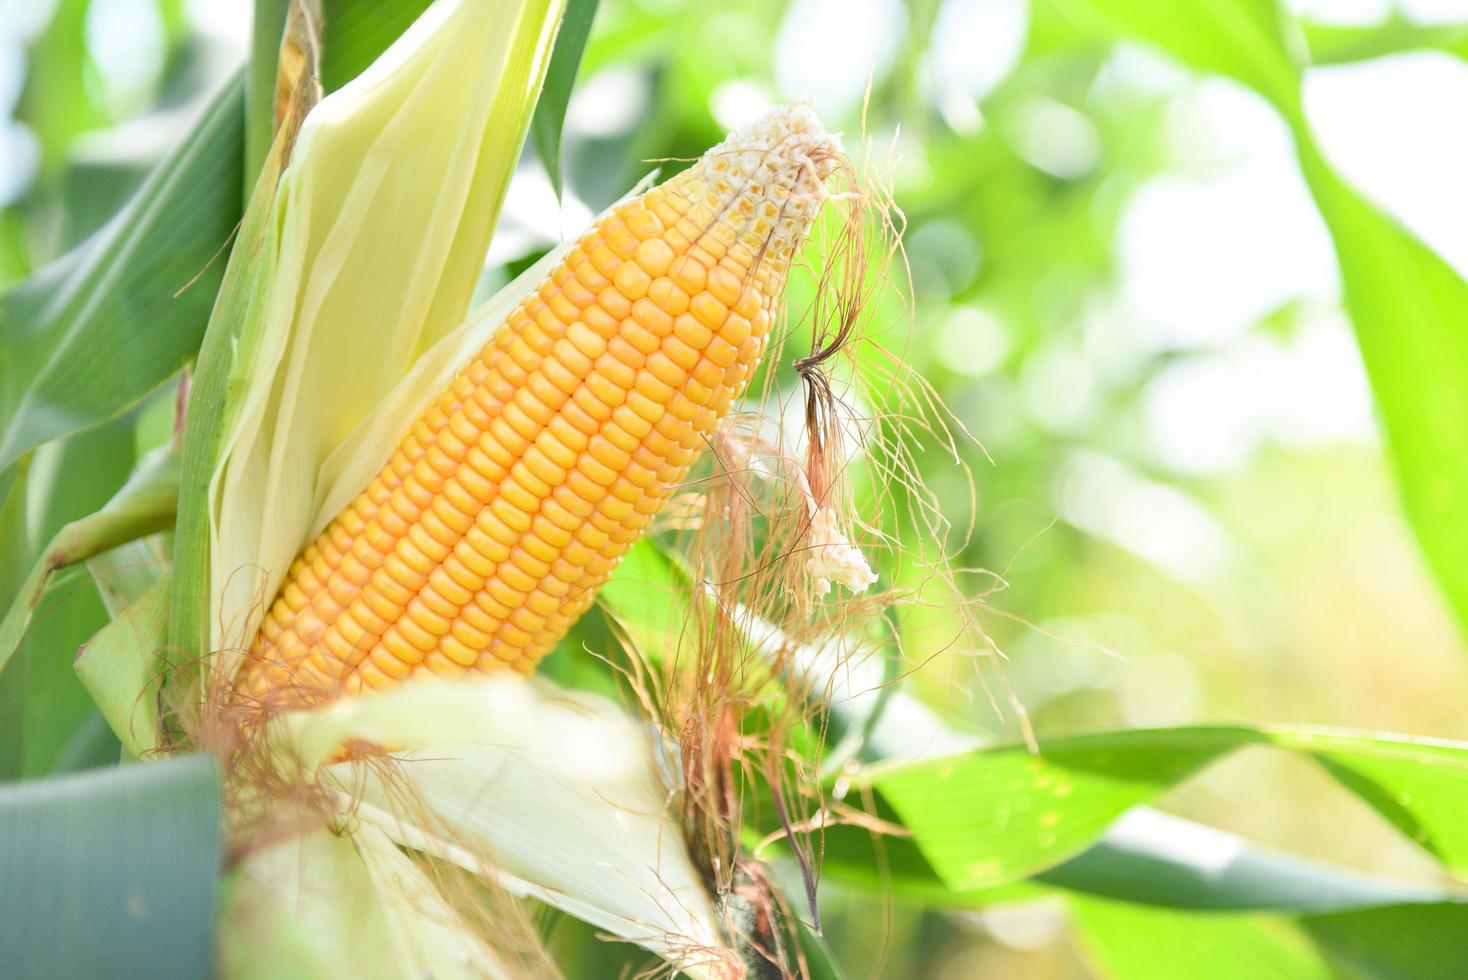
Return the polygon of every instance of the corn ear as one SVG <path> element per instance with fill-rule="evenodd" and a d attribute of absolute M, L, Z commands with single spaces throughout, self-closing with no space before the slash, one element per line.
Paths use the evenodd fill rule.
<path fill-rule="evenodd" d="M 824 183 L 840 157 L 839 145 L 805 106 L 782 107 L 725 140 L 684 173 L 609 212 L 576 244 L 412 424 L 388 463 L 294 564 L 250 651 L 240 689 L 262 699 L 284 688 L 311 699 L 386 687 L 419 672 L 448 677 L 509 667 L 526 674 L 557 643 L 684 477 L 707 440 L 747 385 L 769 340 L 791 263 L 824 199 Z"/>

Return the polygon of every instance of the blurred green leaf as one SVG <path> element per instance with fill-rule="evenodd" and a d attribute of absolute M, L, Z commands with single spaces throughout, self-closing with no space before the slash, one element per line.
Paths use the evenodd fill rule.
<path fill-rule="evenodd" d="M 689 622 L 692 582 L 686 571 L 678 566 L 672 556 L 653 541 L 644 539 L 632 546 L 598 594 L 597 602 L 636 649 L 653 663 L 661 663 L 673 651 L 683 630 Z"/>
<path fill-rule="evenodd" d="M 62 977 L 204 977 L 210 973 L 216 885 L 221 859 L 219 775 L 212 756 L 197 756 L 0 787 L 0 940 L 7 976 L 21 980 Z"/>
<path fill-rule="evenodd" d="M 1119 731 L 1046 740 L 1037 756 L 1016 745 L 885 769 L 875 768 L 865 777 L 899 817 L 940 877 L 952 888 L 962 890 L 1003 884 L 1048 868 L 1088 847 L 1125 809 L 1149 801 L 1217 759 L 1245 745 L 1272 745 L 1310 756 L 1420 845 L 1439 857 L 1450 870 L 1468 869 L 1468 828 L 1459 817 L 1468 807 L 1468 746 L 1400 737 L 1328 732 L 1310 729 L 1220 727 Z"/>
<path fill-rule="evenodd" d="M 60 0 L 41 34 L 28 52 L 29 65 L 16 116 L 31 125 L 39 137 L 43 174 L 53 175 L 60 169 L 68 146 L 75 135 L 107 125 L 109 117 L 90 81 L 94 76 L 95 66 L 86 42 L 84 27 L 89 0 Z"/>
<path fill-rule="evenodd" d="M 1452 897 L 1441 889 L 1366 874 L 1267 850 L 1237 836 L 1146 808 L 1135 809 L 1089 849 L 1031 880 L 1072 890 L 1133 903 L 1202 910 L 1321 912 L 1404 903 L 1426 904 L 1444 901 Z"/>
<path fill-rule="evenodd" d="M 1293 131 L 1302 170 L 1334 240 L 1341 269 L 1345 299 L 1387 433 L 1407 511 L 1425 554 L 1464 627 L 1468 630 L 1468 330 L 1468 283 L 1446 262 L 1352 189 L 1332 168 L 1316 144 L 1302 109 L 1299 77 L 1290 53 L 1296 45 L 1285 24 L 1291 21 L 1273 0 L 1231 0 L 1222 4 L 1200 0 L 1084 0 L 1128 34 L 1160 46 L 1194 68 L 1230 75 L 1273 101 Z"/>
<path fill-rule="evenodd" d="M 241 141 L 240 83 L 237 78 L 223 89 L 175 151 L 160 164 L 123 211 L 85 243 L 0 296 L 0 472 L 21 454 L 40 443 L 114 417 L 160 384 L 196 353 L 223 268 L 218 255 L 228 242 L 239 216 L 238 194 Z"/>
<path fill-rule="evenodd" d="M 30 559 L 27 537 L 25 499 L 29 473 L 30 456 L 26 456 L 8 470 L 0 470 L 0 601 L 8 605 L 20 591 Z M 23 659 L 9 670 L 0 672 L 0 781 L 20 777 L 24 762 L 24 731 L 26 692 L 25 663 Z"/>
<path fill-rule="evenodd" d="M 1090 960 L 1102 976 L 1126 980 L 1169 980 L 1185 976 L 1193 980 L 1298 980 L 1331 978 L 1332 971 L 1301 930 L 1289 921 L 1264 916 L 1186 913 L 1144 906 L 1087 899 L 1071 901 L 1072 918 Z"/>
<path fill-rule="evenodd" d="M 1335 241 L 1347 306 L 1387 433 L 1405 505 L 1423 551 L 1463 625 L 1468 630 L 1468 329 L 1468 283 L 1445 261 L 1356 193 L 1332 170 L 1302 123 L 1295 130 L 1303 171 Z"/>
<path fill-rule="evenodd" d="M 1341 975 L 1359 980 L 1427 980 L 1468 975 L 1468 906 L 1440 904 L 1427 906 L 1404 905 L 1304 917 L 1300 923 Z"/>
<path fill-rule="evenodd" d="M 1232 77 L 1264 95 L 1280 107 L 1292 107 L 1297 103 L 1303 44 L 1292 21 L 1273 0 L 1082 0 L 1124 33 L 1163 47 L 1194 68 Z"/>
<path fill-rule="evenodd" d="M 531 136 L 533 144 L 557 195 L 561 193 L 561 142 L 564 120 L 578 70 L 599 0 L 568 0 L 559 28 L 539 103 L 531 123 Z"/>
<path fill-rule="evenodd" d="M 1342 64 L 1366 60 L 1414 50 L 1439 50 L 1468 58 L 1468 24 L 1425 24 L 1414 22 L 1398 12 L 1380 22 L 1364 25 L 1323 23 L 1307 20 L 1301 24 L 1312 63 L 1318 65 Z"/>
<path fill-rule="evenodd" d="M 385 2 L 365 2 L 361 0 L 322 0 L 323 11 L 321 82 L 324 92 L 328 94 L 340 88 L 361 73 L 431 5 L 432 0 L 389 0 Z"/>
<path fill-rule="evenodd" d="M 173 523 L 178 490 L 179 456 L 163 448 L 145 459 L 121 490 L 98 511 L 69 523 L 60 529 L 42 552 L 0 624 L 0 672 L 4 669 L 19 644 L 36 612 L 48 581 L 54 572 L 124 543 L 166 528 Z"/>
<path fill-rule="evenodd" d="M 85 640 L 107 622 L 108 615 L 90 578 L 79 571 L 52 576 L 13 663 L 6 670 L 19 668 L 24 681 L 23 729 L 15 746 L 23 755 L 22 776 L 38 776 L 52 771 L 95 710 L 71 668 L 72 655 Z M 40 447 L 32 454 L 27 491 L 26 547 L 16 569 L 25 570 L 38 560 L 43 545 L 65 526 L 98 510 L 127 479 L 134 464 L 131 415 Z M 0 612 L 9 608 L 10 602 L 0 600 Z M 0 646 L 0 662 L 6 655 L 6 648 Z"/>
<path fill-rule="evenodd" d="M 1468 905 L 1454 904 L 1387 906 L 1292 919 L 1254 915 L 1195 913 L 1088 899 L 1071 901 L 1072 919 L 1094 965 L 1106 976 L 1122 978 L 1257 978 L 1344 977 L 1359 980 L 1425 980 L 1461 976 L 1468 970 Z"/>

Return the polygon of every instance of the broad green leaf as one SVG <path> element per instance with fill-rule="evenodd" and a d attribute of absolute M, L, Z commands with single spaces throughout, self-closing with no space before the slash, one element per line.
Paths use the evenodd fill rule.
<path fill-rule="evenodd" d="M 1296 29 L 1274 0 L 1080 0 L 1097 11 L 1120 31 L 1164 48 L 1194 68 L 1231 77 L 1255 89 L 1281 107 L 1293 106 L 1298 102 L 1299 68 L 1303 55 L 1303 43 L 1294 33 Z"/>
<path fill-rule="evenodd" d="M 274 140 L 277 79 L 277 63 L 282 37 L 291 0 L 254 0 L 252 7 L 250 50 L 245 70 L 243 94 L 245 123 L 242 203 L 246 205 Z"/>
<path fill-rule="evenodd" d="M 1216 727 L 1122 731 L 1045 740 L 1037 756 L 1016 745 L 872 771 L 866 777 L 913 835 L 923 854 L 950 888 L 962 890 L 1002 884 L 1049 868 L 1090 846 L 1123 811 L 1150 800 L 1218 758 L 1246 745 L 1270 744 L 1314 758 L 1334 776 L 1452 870 L 1468 869 L 1468 835 L 1459 816 L 1468 805 L 1468 745 L 1426 740 L 1285 728 Z"/>
<path fill-rule="evenodd" d="M 582 56 L 598 4 L 598 0 L 568 0 L 547 72 L 542 95 L 531 124 L 531 136 L 536 152 L 545 168 L 556 195 L 561 193 L 561 142 L 564 119 Z"/>
<path fill-rule="evenodd" d="M 1071 901 L 1072 918 L 1090 960 L 1102 977 L 1123 980 L 1170 980 L 1185 976 L 1193 980 L 1327 980 L 1334 975 L 1322 957 L 1299 927 L 1290 922 L 1259 915 L 1237 915 L 1184 913 L 1152 907 L 1087 899 Z"/>
<path fill-rule="evenodd" d="M 1225 911 L 1275 910 L 1293 912 L 1321 912 L 1404 903 L 1424 905 L 1454 898 L 1443 889 L 1388 879 L 1267 850 L 1237 836 L 1140 806 L 1126 813 L 1095 845 L 1075 857 L 1034 877 L 1034 881 L 1106 898 L 1186 909 Z"/>
<path fill-rule="evenodd" d="M 107 613 L 91 580 L 79 570 L 53 575 L 43 594 L 12 666 L 20 667 L 26 692 L 21 712 L 24 729 L 14 746 L 24 755 L 23 776 L 36 776 L 50 772 L 96 710 L 72 671 L 71 660 L 80 645 L 107 622 Z M 25 553 L 16 569 L 21 572 L 37 561 L 47 540 L 73 521 L 98 510 L 127 479 L 134 464 L 131 416 L 40 446 L 32 455 L 26 498 L 28 515 Z"/>
<path fill-rule="evenodd" d="M 1317 65 L 1344 64 L 1372 59 L 1414 50 L 1441 50 L 1468 59 L 1468 24 L 1426 24 L 1415 22 L 1400 14 L 1396 14 L 1378 23 L 1365 25 L 1326 23 L 1304 21 L 1301 26 L 1310 54 L 1311 63 Z"/>
<path fill-rule="evenodd" d="M 77 652 L 74 670 L 122 745 L 135 758 L 153 754 L 159 747 L 158 695 L 162 684 L 163 659 L 160 651 L 166 641 L 170 584 L 167 575 L 159 579 L 145 594 L 100 631 Z"/>
<path fill-rule="evenodd" d="M 247 644 L 263 596 L 271 596 L 307 538 L 329 484 L 321 467 L 423 353 L 462 322 L 539 88 L 559 1 L 474 3 L 439 0 L 363 73 L 315 107 L 302 125 L 291 161 L 274 195 L 255 197 L 248 222 L 265 231 L 269 251 L 225 290 L 209 331 L 224 338 L 203 354 L 190 418 L 206 417 L 209 431 L 189 433 L 186 451 L 189 486 L 208 488 L 182 499 L 171 645 L 178 651 L 222 650 Z"/>
<path fill-rule="evenodd" d="M 1295 127 L 1302 169 L 1335 241 L 1342 274 L 1344 296 L 1388 438 L 1406 508 L 1423 551 L 1464 627 L 1468 629 L 1468 328 L 1468 283 L 1441 258 L 1360 196 L 1334 173 L 1303 126 Z"/>
<path fill-rule="evenodd" d="M 210 972 L 217 875 L 222 860 L 219 775 L 212 756 L 187 756 L 160 762 L 0 787 L 0 941 L 7 976 L 23 978 L 106 976 L 204 977 Z"/>
<path fill-rule="evenodd" d="M 1468 975 L 1468 904 L 1404 905 L 1309 916 L 1299 922 L 1340 974 L 1360 980 L 1431 980 Z"/>
<path fill-rule="evenodd" d="M 1157 45 L 1194 68 L 1228 75 L 1252 87 L 1274 103 L 1293 131 L 1302 170 L 1334 240 L 1341 269 L 1345 299 L 1386 430 L 1406 508 L 1422 548 L 1464 627 L 1468 629 L 1468 404 L 1468 283 L 1448 264 L 1339 178 L 1317 145 L 1302 110 L 1293 41 L 1275 0 L 1084 0 L 1124 32 Z"/>
<path fill-rule="evenodd" d="M 62 527 L 42 552 L 0 624 L 0 671 L 4 668 L 17 648 L 40 604 L 47 582 L 55 571 L 80 562 L 109 549 L 166 528 L 173 523 L 179 476 L 179 457 L 166 448 L 156 451 L 143 461 L 119 492 L 99 510 Z"/>
<path fill-rule="evenodd" d="M 76 249 L 0 295 L 0 472 L 22 453 L 43 442 L 114 417 L 164 381 L 196 353 L 224 264 L 218 259 L 237 223 L 242 118 L 239 79 L 233 81 L 205 108 L 197 124 L 112 221 Z"/>
<path fill-rule="evenodd" d="M 342 87 L 360 74 L 431 5 L 432 0 L 395 0 L 366 3 L 361 0 L 321 0 L 323 18 L 321 81 L 324 92 L 331 93 Z"/>
<path fill-rule="evenodd" d="M 9 604 L 22 588 L 29 559 L 26 524 L 26 488 L 28 481 L 30 457 L 26 456 L 8 471 L 13 477 L 7 488 L 4 484 L 6 471 L 0 471 L 0 601 Z M 25 664 L 23 660 L 9 670 L 0 672 L 0 781 L 19 778 L 24 762 L 24 732 L 26 691 Z"/>
<path fill-rule="evenodd" d="M 1071 901 L 1072 919 L 1092 962 L 1104 976 L 1122 978 L 1264 978 L 1345 977 L 1357 980 L 1432 980 L 1463 975 L 1468 968 L 1468 904 L 1392 905 L 1290 919 L 1280 917 L 1188 912 L 1089 899 Z"/>

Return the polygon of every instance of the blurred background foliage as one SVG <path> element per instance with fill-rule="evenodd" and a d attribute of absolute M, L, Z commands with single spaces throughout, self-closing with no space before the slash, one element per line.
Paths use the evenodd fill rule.
<path fill-rule="evenodd" d="M 982 445 L 968 448 L 976 502 L 960 469 L 938 451 L 922 457 L 923 476 L 960 523 L 976 503 L 976 529 L 959 563 L 1004 572 L 984 627 L 1006 658 L 1003 673 L 1040 734 L 1219 721 L 1289 721 L 1468 739 L 1468 666 L 1461 637 L 1407 526 L 1343 298 L 1331 239 L 1302 178 L 1287 124 L 1263 98 L 1232 80 L 1200 75 L 1118 34 L 1080 0 L 808 0 L 710 5 L 684 0 L 603 0 L 565 122 L 563 199 L 528 150 L 490 254 L 484 294 L 623 193 L 658 159 L 693 157 L 771 102 L 806 97 L 886 174 L 908 223 L 905 244 L 917 301 L 905 353 Z M 21 279 L 104 225 L 242 60 L 249 40 L 249 6 L 236 0 L 24 0 L 0 5 L 0 285 Z M 1329 161 L 1457 269 L 1468 273 L 1468 130 L 1459 124 L 1468 98 L 1468 8 L 1452 1 L 1293 0 L 1316 65 L 1304 79 L 1304 111 Z M 943 914 L 826 887 L 824 910 L 831 944 L 853 975 L 1085 977 L 1097 970 L 1097 943 L 1072 934 L 1053 899 Z M 1425 882 L 1442 873 L 1368 808 L 1298 757 L 1249 748 L 1165 796 L 1160 807 L 1300 854 Z M 14 594 L 21 572 L 60 524 L 93 510 L 120 485 L 138 455 L 168 438 L 171 388 L 113 423 L 38 449 L 26 465 L 27 508 L 12 498 L 1 513 L 0 596 Z M 71 671 L 25 656 L 0 685 L 0 766 L 7 777 L 66 770 L 116 749 Z M 992 712 L 965 650 L 939 654 L 911 684 L 955 728 L 1013 738 L 1016 720 Z M 102 598 L 85 574 L 53 584 L 25 650 L 75 648 L 107 621 Z M 570 975 L 616 955 L 569 919 L 551 933 Z"/>

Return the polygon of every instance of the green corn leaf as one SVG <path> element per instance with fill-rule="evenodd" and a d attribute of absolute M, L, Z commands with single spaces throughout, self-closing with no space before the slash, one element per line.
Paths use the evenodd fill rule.
<path fill-rule="evenodd" d="M 1182 976 L 1203 980 L 1235 980 L 1244 976 L 1256 980 L 1326 980 L 1333 976 L 1322 954 L 1295 923 L 1260 915 L 1187 914 L 1159 908 L 1093 900 L 1072 901 L 1072 919 L 1089 959 L 1101 977 L 1122 980 L 1167 980 Z"/>
<path fill-rule="evenodd" d="M 1468 630 L 1468 330 L 1468 283 L 1447 263 L 1354 190 L 1334 171 L 1316 144 L 1302 107 L 1295 26 L 1274 0 L 1084 0 L 1122 32 L 1159 46 L 1195 69 L 1228 75 L 1254 88 L 1278 108 L 1293 133 L 1303 173 L 1334 240 L 1342 273 L 1346 303 L 1381 414 L 1407 511 L 1423 551 L 1464 628 Z"/>
<path fill-rule="evenodd" d="M 99 510 L 62 527 L 41 554 L 0 624 L 0 671 L 4 668 L 16 650 L 38 608 L 48 580 L 58 570 L 78 563 L 109 549 L 167 528 L 173 524 L 179 476 L 179 457 L 167 449 L 159 449 L 146 458 L 119 492 Z"/>
<path fill-rule="evenodd" d="M 37 607 L 12 663 L 4 671 L 18 671 L 26 696 L 16 710 L 23 730 L 0 751 L 19 753 L 22 776 L 38 776 L 52 771 L 82 729 L 95 715 L 95 708 L 71 669 L 71 658 L 80 645 L 107 622 L 107 613 L 90 578 L 80 571 L 53 574 L 37 599 Z M 12 552 L 16 574 L 25 574 L 40 558 L 47 542 L 65 526 L 100 509 L 126 481 L 135 464 L 131 415 L 41 446 L 31 454 L 25 501 L 27 532 L 6 542 L 6 550 Z M 0 602 L 0 611 L 9 608 L 14 592 Z"/>
<path fill-rule="evenodd" d="M 561 143 L 564 119 L 599 0 L 568 0 L 548 68 L 541 98 L 531 124 L 532 142 L 557 195 L 562 192 Z"/>
<path fill-rule="evenodd" d="M 242 114 L 240 81 L 236 77 L 217 95 L 179 146 L 158 167 L 123 210 L 84 244 L 0 295 L 0 472 L 11 466 L 20 454 L 44 442 L 116 416 L 163 382 L 196 353 L 223 269 L 221 255 L 238 221 Z"/>
<path fill-rule="evenodd" d="M 23 980 L 62 977 L 203 977 L 210 974 L 216 884 L 221 861 L 219 774 L 211 756 L 188 756 L 155 763 L 0 787 L 0 941 L 7 976 Z"/>
<path fill-rule="evenodd" d="M 863 779 L 880 793 L 941 879 L 956 891 L 989 887 L 1017 880 L 1058 864 L 1093 844 L 1123 811 L 1153 799 L 1216 760 L 1246 745 L 1272 745 L 1313 759 L 1451 870 L 1468 869 L 1468 831 L 1459 817 L 1468 803 L 1468 744 L 1290 728 L 1232 727 L 1119 731 L 1046 740 L 1034 756 L 1021 746 L 1009 746 L 871 771 Z"/>

